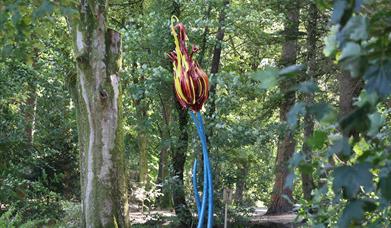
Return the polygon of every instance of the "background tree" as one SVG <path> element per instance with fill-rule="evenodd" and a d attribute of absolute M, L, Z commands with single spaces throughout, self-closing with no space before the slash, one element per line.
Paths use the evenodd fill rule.
<path fill-rule="evenodd" d="M 107 27 L 107 2 L 102 1 L 89 2 L 82 0 L 79 7 L 80 15 L 80 20 L 72 21 L 71 27 L 74 39 L 74 50 L 77 66 L 77 78 L 75 86 L 77 91 L 76 104 L 81 162 L 81 191 L 83 219 L 82 226 L 107 227 L 119 226 L 127 228 L 129 221 L 128 214 L 127 189 L 125 180 L 122 122 L 122 108 L 120 82 L 121 54 L 121 37 L 119 33 Z"/>
<path fill-rule="evenodd" d="M 276 174 L 271 203 L 266 214 L 277 214 L 290 211 L 292 210 L 292 189 L 286 186 L 285 182 L 289 172 L 288 169 L 288 162 L 295 150 L 296 143 L 294 137 L 294 132 L 289 129 L 286 129 L 279 141 L 276 160 Z M 284 30 L 285 40 L 282 49 L 280 64 L 282 66 L 287 66 L 295 64 L 296 62 L 298 50 L 298 45 L 297 41 L 298 37 L 299 21 L 300 5 L 299 1 L 296 1 L 286 6 L 286 20 L 284 26 Z M 283 96 L 280 105 L 280 121 L 284 123 L 287 119 L 287 115 L 289 111 L 295 103 L 295 93 L 291 87 L 296 84 L 295 79 L 285 80 L 280 84 L 280 89 Z"/>

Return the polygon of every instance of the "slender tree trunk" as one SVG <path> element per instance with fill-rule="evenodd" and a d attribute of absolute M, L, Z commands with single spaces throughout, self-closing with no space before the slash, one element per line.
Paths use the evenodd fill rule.
<path fill-rule="evenodd" d="M 119 72 L 121 65 L 121 38 L 119 33 L 106 27 L 107 1 L 94 1 L 80 0 L 80 19 L 73 23 L 72 30 L 74 37 L 75 54 L 77 66 L 77 77 L 76 86 L 77 98 L 76 102 L 80 152 L 81 172 L 82 227 L 129 227 L 128 211 L 127 190 L 124 166 L 124 147 L 122 125 L 122 104 Z"/>
<path fill-rule="evenodd" d="M 142 97 L 142 98 L 136 100 L 135 103 L 136 108 L 137 112 L 138 124 L 138 129 L 137 142 L 139 153 L 139 182 L 141 186 L 147 186 L 149 182 L 148 173 L 148 138 L 146 130 L 144 126 L 144 123 L 147 117 L 147 109 L 146 105 L 142 102 L 143 96 Z M 142 82 L 143 78 L 140 81 Z"/>
<path fill-rule="evenodd" d="M 307 60 L 308 72 L 307 70 L 308 79 L 314 80 L 316 73 L 317 65 L 316 61 L 317 53 L 317 31 L 318 9 L 314 3 L 310 3 L 308 12 L 307 31 Z M 312 153 L 311 149 L 306 142 L 313 134 L 314 128 L 314 119 L 312 115 L 307 112 L 304 117 L 304 134 L 303 153 L 305 157 L 306 162 L 310 162 L 312 159 Z M 312 173 L 308 173 L 302 172 L 301 174 L 302 184 L 302 188 L 305 200 L 311 200 L 311 193 L 314 188 L 314 182 L 313 178 Z M 308 104 L 313 104 L 314 100 L 314 93 L 305 94 L 305 102 Z"/>
<path fill-rule="evenodd" d="M 138 139 L 137 137 L 139 152 L 139 182 L 141 186 L 147 186 L 149 182 L 148 173 L 148 149 L 147 147 L 148 143 L 148 139 L 145 132 L 141 131 L 139 132 L 138 133 Z"/>
<path fill-rule="evenodd" d="M 228 6 L 229 2 L 229 0 L 224 0 L 222 9 L 221 10 L 219 17 L 219 25 L 218 30 L 216 36 L 216 43 L 214 48 L 211 66 L 210 76 L 211 80 L 209 94 L 209 109 L 207 113 L 207 116 L 209 120 L 213 119 L 213 115 L 215 114 L 215 108 L 216 110 L 215 103 L 216 85 L 216 81 L 215 76 L 219 71 L 222 49 L 222 44 L 224 39 L 225 29 L 225 17 L 226 13 L 225 10 Z M 208 131 L 208 136 L 207 134 L 208 139 L 213 136 L 213 132 L 210 128 Z"/>
<path fill-rule="evenodd" d="M 292 194 L 292 188 L 283 186 L 289 173 L 288 166 L 288 162 L 295 150 L 295 142 L 292 130 L 286 129 L 284 136 L 279 139 L 275 169 L 276 176 L 271 199 L 271 204 L 268 209 L 267 214 L 279 214 L 291 211 L 292 209 L 292 205 L 286 198 L 286 197 L 293 201 Z M 299 12 L 300 8 L 299 1 L 294 1 L 288 4 L 287 3 L 286 19 L 284 28 L 285 40 L 282 50 L 282 54 L 280 62 L 280 66 L 288 66 L 296 63 L 298 49 L 297 38 L 299 22 Z M 280 105 L 280 122 L 283 123 L 287 121 L 287 114 L 295 102 L 295 92 L 290 88 L 296 83 L 294 78 L 286 78 L 280 84 L 280 89 L 283 94 Z"/>
<path fill-rule="evenodd" d="M 243 194 L 245 190 L 245 186 L 246 180 L 248 173 L 249 169 L 250 168 L 245 165 L 241 165 L 241 166 L 239 169 L 236 183 L 235 200 L 238 205 L 242 205 L 243 198 Z"/>
<path fill-rule="evenodd" d="M 146 130 L 145 123 L 147 116 L 148 105 L 142 101 L 145 99 L 145 95 L 144 90 L 140 97 L 135 98 L 133 101 L 136 108 L 137 126 L 137 143 L 139 155 L 139 169 L 134 173 L 138 173 L 138 181 L 140 185 L 144 187 L 149 185 L 148 170 L 148 134 Z M 145 78 L 142 76 L 139 78 L 136 73 L 137 64 L 134 60 L 132 70 L 132 74 L 134 75 L 133 82 L 134 84 L 139 85 L 144 83 Z"/>
<path fill-rule="evenodd" d="M 204 66 L 204 58 L 206 51 L 207 44 L 207 40 L 209 33 L 209 27 L 207 24 L 204 29 L 203 36 L 202 34 L 202 39 L 200 49 L 199 58 L 198 56 L 198 61 L 200 65 L 200 66 Z M 208 7 L 204 18 L 205 20 L 209 20 L 212 7 L 210 1 L 207 2 Z"/>
<path fill-rule="evenodd" d="M 170 128 L 172 120 L 171 119 L 171 105 L 167 104 L 161 97 L 161 102 L 163 121 L 164 123 L 161 130 L 161 147 L 159 157 L 159 167 L 158 172 L 157 183 L 160 187 L 161 191 L 164 195 L 158 198 L 160 208 L 168 208 L 172 206 L 171 201 L 171 193 L 168 188 L 169 186 L 165 183 L 164 183 L 167 179 L 169 175 L 169 152 L 171 148 L 171 143 L 167 143 L 171 137 Z"/>
<path fill-rule="evenodd" d="M 36 86 L 31 84 L 28 87 L 28 95 L 23 112 L 24 112 L 25 130 L 25 134 L 27 141 L 28 144 L 31 145 L 33 144 L 34 132 L 35 127 L 36 109 L 37 101 L 36 90 Z"/>
<path fill-rule="evenodd" d="M 27 93 L 28 91 L 27 98 L 25 104 L 24 110 L 25 132 L 26 139 L 29 146 L 32 146 L 34 138 L 35 125 L 36 115 L 37 101 L 37 97 L 36 90 L 37 88 L 34 82 L 29 82 L 28 84 Z M 33 51 L 35 59 L 39 59 L 39 53 L 37 49 L 33 47 Z M 37 64 L 36 60 L 34 60 L 31 67 L 35 70 L 37 69 Z M 35 34 L 33 34 L 31 38 L 32 39 L 36 39 Z"/>

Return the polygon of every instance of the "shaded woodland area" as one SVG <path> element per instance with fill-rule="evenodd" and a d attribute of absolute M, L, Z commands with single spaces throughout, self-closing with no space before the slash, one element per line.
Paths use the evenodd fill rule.
<path fill-rule="evenodd" d="M 232 197 L 227 206 L 228 227 L 387 227 L 391 225 L 391 99 L 391 5 L 389 0 L 91 0 L 1 0 L 0 9 L 0 227 L 197 227 L 197 208 L 194 200 L 192 182 L 193 160 L 202 156 L 196 129 L 188 112 L 179 105 L 174 90 L 173 67 L 167 54 L 174 50 L 174 41 L 170 29 L 171 18 L 174 14 L 186 27 L 190 41 L 199 51 L 192 56 L 209 76 L 209 98 L 202 110 L 213 178 L 214 227 L 223 227 L 226 202 L 224 192 L 231 191 Z M 198 188 L 202 194 L 202 174 L 200 170 Z"/>

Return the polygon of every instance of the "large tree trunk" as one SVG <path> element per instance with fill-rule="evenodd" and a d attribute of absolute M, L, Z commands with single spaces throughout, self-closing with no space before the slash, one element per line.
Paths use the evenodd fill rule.
<path fill-rule="evenodd" d="M 192 216 L 187 204 L 185 195 L 184 186 L 184 171 L 186 159 L 186 155 L 188 147 L 188 134 L 187 130 L 188 120 L 188 113 L 181 108 L 179 104 L 176 104 L 176 107 L 178 114 L 179 133 L 178 142 L 172 149 L 172 161 L 174 176 L 175 184 L 173 187 L 173 198 L 175 213 L 179 218 L 182 224 L 187 225 L 191 225 Z"/>
<path fill-rule="evenodd" d="M 94 1 L 80 0 L 80 19 L 73 22 L 72 31 L 74 35 L 75 53 L 77 68 L 77 83 L 76 87 L 77 97 L 76 102 L 79 137 L 81 172 L 82 227 L 129 227 L 127 192 L 124 164 L 124 150 L 122 126 L 122 107 L 119 71 L 121 66 L 121 38 L 119 33 L 106 27 L 107 2 L 103 1 Z"/>
<path fill-rule="evenodd" d="M 275 169 L 276 176 L 271 199 L 271 204 L 268 209 L 267 214 L 279 214 L 291 211 L 292 209 L 292 204 L 284 197 L 286 197 L 292 200 L 292 188 L 283 186 L 289 173 L 288 166 L 288 162 L 295 150 L 295 143 L 293 131 L 286 129 L 284 136 L 279 139 Z M 298 48 L 297 40 L 299 21 L 299 1 L 294 1 L 286 5 L 286 19 L 284 29 L 285 39 L 282 50 L 282 54 L 280 62 L 280 66 L 288 66 L 296 63 Z M 294 78 L 285 78 L 280 84 L 280 89 L 283 94 L 280 105 L 280 122 L 283 123 L 287 121 L 287 114 L 295 102 L 295 92 L 290 88 L 296 83 Z"/>
<path fill-rule="evenodd" d="M 314 3 L 310 3 L 308 11 L 307 30 L 307 63 L 308 69 L 307 74 L 309 80 L 314 80 L 316 73 L 317 65 L 316 61 L 317 53 L 317 31 L 318 9 Z M 305 142 L 313 135 L 314 127 L 314 119 L 312 115 L 307 112 L 304 117 L 304 126 L 303 153 L 305 157 L 306 162 L 310 162 L 312 159 L 312 152 L 310 146 Z M 311 193 L 314 188 L 314 182 L 313 178 L 312 173 L 308 173 L 302 172 L 301 174 L 302 184 L 302 188 L 305 200 L 311 200 Z M 307 104 L 313 104 L 314 100 L 314 93 L 306 94 L 304 98 Z"/>
<path fill-rule="evenodd" d="M 179 219 L 181 223 L 187 227 L 191 225 L 192 215 L 187 205 L 186 200 L 184 186 L 184 179 L 183 181 L 186 158 L 186 156 L 188 145 L 188 134 L 187 130 L 188 118 L 188 113 L 181 108 L 179 104 L 175 102 L 174 106 L 178 113 L 179 135 L 177 144 L 171 146 L 171 159 L 173 171 L 173 175 L 175 179 L 175 184 L 173 188 L 172 198 L 175 212 Z M 180 5 L 175 0 L 173 3 L 173 14 L 179 17 L 180 15 Z M 171 95 L 175 101 L 174 91 Z M 200 52 L 204 53 L 204 49 L 206 48 L 202 48 Z M 206 40 L 202 43 L 206 44 Z M 205 32 L 207 33 L 207 29 Z"/>

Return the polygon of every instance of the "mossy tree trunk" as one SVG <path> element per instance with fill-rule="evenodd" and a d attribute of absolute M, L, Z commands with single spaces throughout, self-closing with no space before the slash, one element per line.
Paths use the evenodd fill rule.
<path fill-rule="evenodd" d="M 77 79 L 75 85 L 75 102 L 76 106 L 79 137 L 81 174 L 82 223 L 82 227 L 128 227 L 128 206 L 126 181 L 124 169 L 124 151 L 122 127 L 122 108 L 120 83 L 121 51 L 121 38 L 119 33 L 106 27 L 107 1 L 94 1 L 80 0 L 80 15 L 79 20 L 72 21 L 72 29 L 77 70 Z"/>

